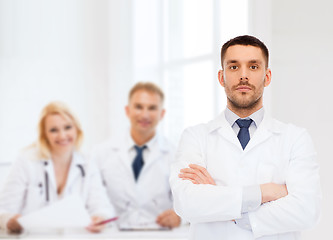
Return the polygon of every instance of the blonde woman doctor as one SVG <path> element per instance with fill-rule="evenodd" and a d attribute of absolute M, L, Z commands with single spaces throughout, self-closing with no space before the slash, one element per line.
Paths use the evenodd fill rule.
<path fill-rule="evenodd" d="M 3 188 L 0 193 L 0 228 L 6 229 L 10 232 L 19 232 L 23 230 L 17 220 L 20 216 L 30 213 L 72 194 L 80 194 L 91 217 L 91 224 L 86 228 L 92 232 L 98 232 L 102 230 L 103 225 L 94 225 L 98 222 L 110 217 L 114 217 L 115 212 L 107 197 L 97 168 L 92 162 L 88 162 L 78 151 L 80 145 L 83 137 L 83 132 L 77 119 L 65 104 L 58 102 L 50 102 L 42 111 L 38 127 L 39 132 L 37 143 L 25 150 L 13 165 L 7 180 Z"/>

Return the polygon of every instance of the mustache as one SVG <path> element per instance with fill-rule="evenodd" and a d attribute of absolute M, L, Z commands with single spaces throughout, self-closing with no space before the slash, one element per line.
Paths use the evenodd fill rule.
<path fill-rule="evenodd" d="M 251 88 L 251 89 L 255 89 L 255 86 L 251 84 L 248 83 L 248 81 L 240 81 L 239 84 L 238 84 L 234 86 L 233 85 L 233 89 L 235 89 L 241 86 L 247 86 Z"/>

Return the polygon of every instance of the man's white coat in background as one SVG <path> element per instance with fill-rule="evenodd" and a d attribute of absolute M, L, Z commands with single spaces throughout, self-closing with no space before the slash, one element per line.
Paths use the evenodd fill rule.
<path fill-rule="evenodd" d="M 109 198 L 115 207 L 119 218 L 118 223 L 121 227 L 130 228 L 161 227 L 156 224 L 156 217 L 166 210 L 173 209 L 173 202 L 169 183 L 170 169 L 170 162 L 174 160 L 174 156 L 175 150 L 168 140 L 158 134 L 150 141 L 153 141 L 151 148 L 146 149 L 149 153 L 148 158 L 144 160 L 144 165 L 136 182 L 133 175 L 132 163 L 134 159 L 129 159 L 129 148 L 134 146 L 133 140 L 131 140 L 129 132 L 122 136 L 112 139 L 96 147 L 92 154 L 93 160 L 97 162 L 102 175 L 103 181 L 106 186 Z"/>

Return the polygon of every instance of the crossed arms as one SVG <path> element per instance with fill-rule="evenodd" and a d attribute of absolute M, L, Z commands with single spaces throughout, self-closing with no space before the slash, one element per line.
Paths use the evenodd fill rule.
<path fill-rule="evenodd" d="M 183 179 L 184 180 L 189 180 L 194 184 L 207 184 L 216 185 L 214 180 L 205 168 L 195 164 L 189 164 L 189 168 L 184 168 L 180 170 L 179 178 Z M 261 195 L 261 202 L 262 204 L 268 202 L 276 200 L 283 197 L 287 196 L 288 194 L 287 188 L 285 184 L 266 183 L 260 185 Z"/>
<path fill-rule="evenodd" d="M 183 218 L 191 223 L 221 222 L 242 219 L 243 213 L 247 213 L 254 236 L 257 237 L 282 233 L 299 231 L 311 227 L 318 221 L 321 195 L 318 170 L 318 165 L 314 159 L 315 155 L 312 142 L 306 131 L 299 131 L 294 134 L 294 141 L 287 169 L 285 173 L 285 184 L 279 184 L 272 182 L 261 182 L 264 184 L 258 184 L 257 188 L 261 195 L 256 209 L 252 209 L 244 212 L 242 208 L 244 193 L 244 187 L 237 183 L 230 185 L 231 184 L 216 183 L 209 172 L 203 166 L 207 165 L 206 153 L 207 149 L 201 132 L 189 129 L 184 132 L 181 140 L 177 154 L 176 161 L 172 166 L 170 182 L 174 198 L 174 204 L 176 212 Z M 223 173 L 214 172 L 214 174 L 226 174 L 232 176 L 233 172 L 227 171 Z M 212 164 L 211 168 L 213 172 L 215 170 Z M 231 177 L 237 181 L 237 177 Z"/>

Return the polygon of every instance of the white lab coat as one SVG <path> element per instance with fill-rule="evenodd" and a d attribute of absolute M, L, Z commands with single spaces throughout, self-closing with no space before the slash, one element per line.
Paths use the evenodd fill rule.
<path fill-rule="evenodd" d="M 255 132 L 244 151 L 236 135 L 223 113 L 211 122 L 186 129 L 182 136 L 176 156 L 176 162 L 172 166 L 170 182 L 174 198 L 175 210 L 180 216 L 191 223 L 190 232 L 190 239 L 225 240 L 237 239 L 242 240 L 252 239 L 273 240 L 290 240 L 299 239 L 300 231 L 314 225 L 318 220 L 321 196 L 318 169 L 318 165 L 315 160 L 315 151 L 309 135 L 305 130 L 290 124 L 284 124 L 265 115 L 263 121 Z M 286 197 L 264 204 L 249 213 L 249 218 L 252 228 L 252 232 L 236 225 L 232 220 L 241 218 L 242 194 L 242 187 L 261 184 L 270 182 L 287 185 L 288 193 Z M 200 165 L 206 168 L 216 182 L 217 186 L 200 184 L 196 185 L 187 180 L 179 180 L 178 173 L 181 168 L 187 167 L 191 163 Z"/>
<path fill-rule="evenodd" d="M 115 216 L 115 211 L 108 199 L 105 189 L 102 184 L 101 178 L 97 167 L 94 162 L 89 162 L 78 153 L 74 152 L 65 188 L 60 197 L 57 193 L 57 189 L 55 175 L 52 160 L 44 160 L 38 159 L 36 148 L 30 148 L 24 151 L 13 165 L 10 173 L 0 193 L 0 227 L 5 230 L 8 220 L 14 215 L 19 214 L 24 215 L 39 209 L 64 197 L 73 194 L 77 194 L 81 196 L 86 206 L 88 211 L 91 216 L 101 216 L 106 218 Z M 48 192 L 47 189 L 45 176 L 47 172 L 48 178 Z M 47 201 L 47 191 L 48 193 L 49 201 Z M 82 166 L 83 172 L 78 166 Z"/>
<path fill-rule="evenodd" d="M 92 158 L 97 162 L 101 172 L 104 183 L 106 186 L 109 197 L 115 207 L 119 217 L 118 224 L 122 227 L 141 227 L 154 225 L 156 220 L 157 216 L 167 209 L 172 209 L 173 207 L 170 185 L 169 186 L 170 166 L 170 161 L 174 161 L 175 148 L 163 137 L 158 135 L 154 137 L 152 145 L 147 150 L 149 154 L 146 154 L 147 158 L 144 158 L 144 165 L 136 182 L 133 174 L 132 165 L 133 160 L 129 156 L 129 149 L 135 144 L 128 133 L 127 135 L 112 139 L 107 142 L 96 147 L 92 154 Z"/>

